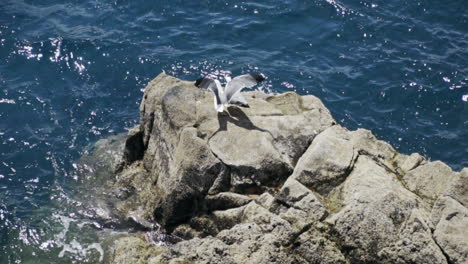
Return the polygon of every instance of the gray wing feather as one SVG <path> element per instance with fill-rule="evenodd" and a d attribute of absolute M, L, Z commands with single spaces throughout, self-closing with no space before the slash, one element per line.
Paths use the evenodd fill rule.
<path fill-rule="evenodd" d="M 216 84 L 214 80 L 206 77 L 205 78 L 201 78 L 197 80 L 196 79 L 195 86 L 196 86 L 203 89 L 207 89 L 211 91 L 214 95 L 216 100 L 217 105 L 222 104 L 220 95 Z"/>
<path fill-rule="evenodd" d="M 246 75 L 241 75 L 234 78 L 226 85 L 225 92 L 226 98 L 228 102 L 230 102 L 233 96 L 244 88 L 250 88 L 254 86 L 265 79 L 264 78 L 263 76 L 259 74 L 244 74 Z"/>
<path fill-rule="evenodd" d="M 240 92 L 236 92 L 232 97 L 231 96 L 230 103 L 246 107 L 248 107 L 248 103 L 241 93 Z"/>

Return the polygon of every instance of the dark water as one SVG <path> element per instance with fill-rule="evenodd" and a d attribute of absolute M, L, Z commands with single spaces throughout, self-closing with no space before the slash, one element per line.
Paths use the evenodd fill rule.
<path fill-rule="evenodd" d="M 350 129 L 361 127 L 369 129 L 403 153 L 419 152 L 432 160 L 442 160 L 457 171 L 468 165 L 468 2 L 464 0 L 440 1 L 346 1 L 322 0 L 300 1 L 293 0 L 267 1 L 208 1 L 78 0 L 74 1 L 36 0 L 1 0 L 0 5 L 0 263 L 97 263 L 102 257 L 100 236 L 77 219 L 74 209 L 81 204 L 69 195 L 80 178 L 75 174 L 76 161 L 87 146 L 100 139 L 124 131 L 138 122 L 138 106 L 145 84 L 163 70 L 180 78 L 195 79 L 205 74 L 234 75 L 250 72 L 261 72 L 269 78 L 259 89 L 271 92 L 295 91 L 301 94 L 313 94 L 321 98 L 339 122 Z"/>

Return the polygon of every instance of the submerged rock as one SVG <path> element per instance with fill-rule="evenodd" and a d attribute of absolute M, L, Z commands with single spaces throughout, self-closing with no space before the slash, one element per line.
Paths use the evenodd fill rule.
<path fill-rule="evenodd" d="M 125 146 L 122 162 L 117 166 L 116 187 L 127 191 L 117 207 L 121 214 L 131 215 L 140 222 L 157 222 L 168 233 L 185 239 L 180 242 L 163 246 L 152 246 L 142 238 L 122 238 L 116 242 L 112 257 L 114 263 L 136 262 L 153 263 L 466 263 L 468 248 L 467 170 L 458 174 L 441 162 L 427 162 L 420 154 L 405 155 L 398 153 L 388 144 L 379 140 L 369 131 L 362 129 L 350 131 L 336 124 L 327 108 L 314 96 L 300 96 L 294 93 L 269 95 L 259 92 L 243 93 L 251 108 L 229 107 L 226 113 L 218 113 L 212 109 L 213 98 L 209 91 L 199 89 L 192 84 L 161 73 L 146 88 L 140 108 L 140 124 L 130 131 Z"/>

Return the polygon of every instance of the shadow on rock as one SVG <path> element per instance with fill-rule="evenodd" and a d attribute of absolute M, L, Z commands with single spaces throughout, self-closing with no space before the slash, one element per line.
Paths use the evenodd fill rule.
<path fill-rule="evenodd" d="M 227 131 L 227 123 L 229 122 L 239 127 L 249 130 L 257 130 L 261 132 L 265 132 L 271 135 L 270 131 L 263 129 L 255 125 L 244 112 L 241 108 L 234 106 L 229 106 L 227 109 L 227 113 L 225 112 L 218 113 L 219 129 L 214 133 L 213 133 L 212 137 L 219 132 L 223 131 Z"/>

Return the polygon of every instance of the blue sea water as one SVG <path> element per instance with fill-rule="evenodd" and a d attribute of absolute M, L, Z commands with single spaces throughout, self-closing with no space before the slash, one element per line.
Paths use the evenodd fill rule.
<path fill-rule="evenodd" d="M 208 74 L 222 76 L 253 72 L 263 73 L 268 80 L 257 89 L 272 92 L 296 91 L 301 94 L 312 94 L 320 97 L 338 122 L 349 129 L 366 128 L 404 153 L 419 152 L 431 160 L 442 160 L 456 170 L 468 167 L 468 3 L 464 0 L 441 1 L 431 0 L 412 1 L 278 0 L 253 1 L 207 0 L 196 1 L 122 0 L 1 0 L 0 5 L 0 263 L 97 263 L 103 260 L 101 248 L 105 247 L 99 237 L 91 231 L 84 231 L 74 211 L 79 202 L 69 195 L 78 180 L 75 163 L 87 147 L 100 139 L 123 132 L 138 123 L 138 107 L 145 84 L 162 71 L 184 79 L 195 79 Z"/>

